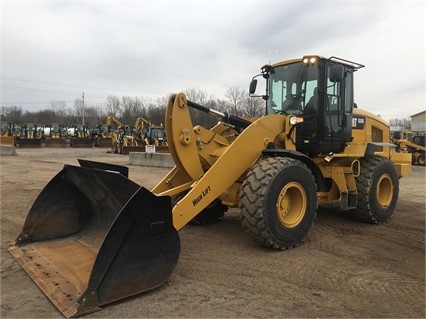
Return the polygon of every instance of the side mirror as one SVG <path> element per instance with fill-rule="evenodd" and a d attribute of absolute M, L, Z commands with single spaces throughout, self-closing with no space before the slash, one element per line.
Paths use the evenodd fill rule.
<path fill-rule="evenodd" d="M 249 94 L 254 94 L 256 90 L 257 84 L 257 79 L 253 79 L 250 84 L 249 89 Z"/>
<path fill-rule="evenodd" d="M 330 66 L 330 70 L 329 79 L 331 82 L 340 82 L 344 79 L 345 75 L 345 71 L 343 66 L 339 64 L 334 64 Z"/>

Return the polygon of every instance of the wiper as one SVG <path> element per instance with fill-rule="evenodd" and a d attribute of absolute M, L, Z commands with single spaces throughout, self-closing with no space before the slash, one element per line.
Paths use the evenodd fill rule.
<path fill-rule="evenodd" d="M 280 112 L 280 113 L 284 114 L 296 104 L 296 103 L 302 96 L 306 91 L 307 90 L 303 89 L 296 94 L 296 95 L 287 106 L 287 107 Z"/>

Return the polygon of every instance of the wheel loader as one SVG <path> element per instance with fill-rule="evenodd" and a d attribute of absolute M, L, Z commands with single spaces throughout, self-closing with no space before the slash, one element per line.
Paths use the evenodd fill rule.
<path fill-rule="evenodd" d="M 76 317 L 96 311 L 106 304 L 156 288 L 168 279 L 177 263 L 180 251 L 179 230 L 198 216 L 210 216 L 211 220 L 222 216 L 228 207 L 239 207 L 243 229 L 261 245 L 275 250 L 286 250 L 300 245 L 311 232 L 320 203 L 333 203 L 368 223 L 378 224 L 388 221 L 394 213 L 399 191 L 399 179 L 411 172 L 411 155 L 394 152 L 394 144 L 389 142 L 389 125 L 381 118 L 355 106 L 353 90 L 354 73 L 364 65 L 335 57 L 306 56 L 265 66 L 250 84 L 250 96 L 256 96 L 257 79 L 264 79 L 267 88 L 262 96 L 266 102 L 265 115 L 255 119 L 245 119 L 189 101 L 182 92 L 169 98 L 165 116 L 165 126 L 170 152 L 175 165 L 151 191 L 128 179 L 127 167 L 79 159 L 79 166 L 67 165 L 46 185 L 30 209 L 21 233 L 9 251 L 65 317 Z M 192 123 L 189 108 L 210 113 L 220 120 L 210 129 Z"/>
<path fill-rule="evenodd" d="M 19 142 L 19 148 L 40 148 L 42 143 L 42 128 L 36 124 L 34 123 L 26 123 L 22 125 L 20 135 L 18 140 Z"/>
<path fill-rule="evenodd" d="M 65 148 L 67 145 L 67 127 L 64 125 L 56 123 L 47 125 L 44 129 L 45 141 L 45 143 L 46 147 Z"/>
<path fill-rule="evenodd" d="M 397 146 L 396 147 L 397 152 L 410 153 L 412 157 L 412 164 L 417 164 L 421 166 L 425 166 L 426 162 L 425 157 L 426 152 L 425 137 L 424 135 L 417 135 L 416 136 L 414 132 L 410 132 L 410 139 L 405 134 L 401 136 L 397 139 L 393 139 L 393 143 Z"/>
<path fill-rule="evenodd" d="M 13 135 L 12 128 L 12 123 L 1 122 L 0 124 L 1 126 L 0 145 L 1 146 L 15 146 L 15 136 Z"/>
<path fill-rule="evenodd" d="M 94 142 L 91 136 L 90 136 L 88 127 L 84 124 L 74 124 L 71 128 L 67 129 L 70 136 L 70 146 L 74 148 L 90 148 L 94 146 Z"/>

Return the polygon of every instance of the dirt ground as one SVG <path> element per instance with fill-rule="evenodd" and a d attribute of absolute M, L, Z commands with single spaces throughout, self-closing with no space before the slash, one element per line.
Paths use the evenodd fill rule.
<path fill-rule="evenodd" d="M 180 231 L 181 253 L 177 266 L 168 281 L 157 289 L 105 306 L 102 311 L 86 316 L 93 318 L 190 318 L 323 318 L 327 317 L 376 318 L 425 318 L 425 167 L 414 166 L 412 175 L 400 180 L 400 195 L 394 216 L 390 222 L 377 226 L 361 223 L 348 214 L 321 208 L 313 230 L 304 244 L 290 251 L 272 251 L 260 246 L 241 229 L 237 208 L 228 213 L 223 221 L 206 226 L 187 225 Z M 127 165 L 128 155 L 106 154 L 105 149 L 42 149 L 17 149 L 18 156 L 2 156 L 0 160 L 1 188 L 1 318 L 62 318 L 61 314 L 15 261 L 7 251 L 20 232 L 30 207 L 43 187 L 66 164 L 77 165 L 77 158 Z M 167 169 L 129 166 L 130 179 L 150 189 L 165 175 Z"/>

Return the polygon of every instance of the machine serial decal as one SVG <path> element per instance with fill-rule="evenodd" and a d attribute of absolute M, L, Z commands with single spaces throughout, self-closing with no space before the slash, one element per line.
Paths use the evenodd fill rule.
<path fill-rule="evenodd" d="M 198 198 L 195 198 L 192 202 L 194 207 L 208 194 L 211 189 L 209 185 L 205 190 L 201 191 L 203 192 L 196 197 Z"/>
<path fill-rule="evenodd" d="M 354 129 L 358 129 L 363 130 L 365 127 L 365 117 L 353 117 L 352 120 L 352 128 Z"/>

